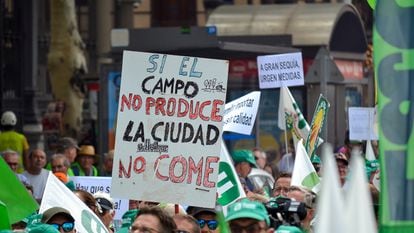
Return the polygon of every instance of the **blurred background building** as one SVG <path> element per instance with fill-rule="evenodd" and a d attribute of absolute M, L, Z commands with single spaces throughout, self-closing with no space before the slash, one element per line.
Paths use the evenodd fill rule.
<path fill-rule="evenodd" d="M 308 121 L 311 121 L 315 104 L 320 93 L 324 93 L 332 103 L 325 137 L 336 146 L 343 143 L 346 127 L 346 109 L 350 106 L 372 107 L 375 103 L 371 52 L 372 12 L 365 0 L 344 1 L 336 0 L 153 0 L 74 0 L 74 10 L 79 34 L 83 42 L 82 48 L 86 59 L 87 71 L 76 74 L 68 86 L 77 89 L 85 98 L 81 108 L 83 116 L 79 132 L 69 132 L 82 143 L 90 143 L 96 146 L 101 154 L 113 146 L 112 131 L 115 125 L 117 95 L 121 66 L 121 53 L 124 49 L 216 58 L 230 60 L 228 100 L 232 100 L 253 90 L 258 90 L 256 56 L 267 54 L 302 51 L 306 75 L 305 86 L 292 88 L 292 92 Z M 0 78 L 0 111 L 13 110 L 19 118 L 18 128 L 26 134 L 31 145 L 43 147 L 47 150 L 53 147 L 57 137 L 68 133 L 63 130 L 63 118 L 65 114 L 65 104 L 56 101 L 52 95 L 48 59 L 51 42 L 51 2 L 64 0 L 0 0 Z M 262 147 L 272 156 L 277 156 L 285 140 L 277 126 L 278 90 L 262 90 L 262 99 L 254 133 L 250 136 L 225 133 L 224 137 L 230 149 Z"/>

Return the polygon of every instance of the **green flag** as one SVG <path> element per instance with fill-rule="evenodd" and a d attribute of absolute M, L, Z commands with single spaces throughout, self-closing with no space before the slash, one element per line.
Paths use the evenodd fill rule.
<path fill-rule="evenodd" d="M 375 8 L 374 45 L 374 61 L 378 92 L 378 111 L 379 127 L 381 179 L 380 212 L 380 233 L 403 233 L 414 232 L 414 134 L 413 130 L 414 116 L 414 30 L 413 24 L 414 20 L 414 1 L 381 0 L 377 0 Z"/>
<path fill-rule="evenodd" d="M 11 170 L 2 157 L 0 157 L 0 174 L 2 174 L 0 181 L 0 200 L 4 203 L 7 208 L 10 223 L 14 223 L 19 221 L 28 216 L 38 209 L 39 206 L 32 196 L 30 195 L 22 183 L 18 179 L 14 172 Z"/>
<path fill-rule="evenodd" d="M 0 230 L 12 229 L 11 228 L 11 227 L 9 219 L 6 205 L 2 202 L 0 200 Z"/>
<path fill-rule="evenodd" d="M 216 221 L 217 219 L 219 226 L 218 224 L 219 232 L 222 233 L 231 233 L 229 226 L 226 220 L 225 219 L 223 212 L 223 210 L 222 206 L 219 205 L 215 207 L 216 213 Z"/>

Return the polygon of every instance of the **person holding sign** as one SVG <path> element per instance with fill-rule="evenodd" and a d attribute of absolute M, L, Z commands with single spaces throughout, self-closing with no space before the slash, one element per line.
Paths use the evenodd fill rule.
<path fill-rule="evenodd" d="M 153 233 L 173 233 L 176 229 L 176 225 L 172 217 L 164 211 L 158 206 L 152 207 L 143 207 L 139 212 L 135 220 L 130 229 L 130 233 L 146 232 Z"/>
<path fill-rule="evenodd" d="M 346 131 L 346 133 L 344 141 L 344 145 L 337 150 L 338 153 L 341 153 L 345 155 L 348 160 L 351 158 L 351 152 L 354 150 L 358 151 L 361 155 L 363 152 L 363 142 L 358 140 L 350 140 L 350 135 L 349 131 Z"/>

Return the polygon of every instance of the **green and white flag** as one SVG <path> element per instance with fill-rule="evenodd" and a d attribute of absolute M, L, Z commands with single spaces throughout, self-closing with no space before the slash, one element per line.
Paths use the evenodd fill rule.
<path fill-rule="evenodd" d="M 292 130 L 293 134 L 298 140 L 302 138 L 306 138 L 309 132 L 310 128 L 296 102 L 289 90 L 287 86 L 282 86 L 280 89 L 279 105 L 278 116 L 278 127 L 283 130 Z"/>
<path fill-rule="evenodd" d="M 378 113 L 381 181 L 380 210 L 380 233 L 414 233 L 414 129 L 413 125 L 414 119 L 414 38 L 414 1 L 410 0 L 403 1 L 391 0 L 377 0 L 374 13 L 375 17 L 374 35 L 373 39 L 374 47 L 374 59 L 378 98 Z"/>
<path fill-rule="evenodd" d="M 278 114 L 278 127 L 282 130 L 291 131 L 294 138 L 295 145 L 300 139 L 306 140 L 310 131 L 310 127 L 308 123 L 305 119 L 299 107 L 288 88 L 289 87 L 282 86 L 280 89 L 279 105 Z M 324 141 L 320 138 L 318 138 L 318 146 Z"/>
<path fill-rule="evenodd" d="M 305 146 L 307 152 L 309 156 L 313 159 L 315 151 L 319 144 L 319 135 L 326 121 L 327 115 L 330 105 L 327 99 L 320 94 L 316 107 L 311 124 L 309 133 L 307 136 Z"/>
<path fill-rule="evenodd" d="M 246 197 L 244 190 L 241 184 L 238 176 L 234 167 L 228 151 L 226 147 L 224 142 L 222 142 L 222 146 L 219 165 L 219 169 L 217 189 L 218 195 L 218 203 L 224 207 L 228 205 L 241 198 Z"/>
<path fill-rule="evenodd" d="M 291 185 L 305 187 L 317 193 L 319 192 L 320 184 L 320 179 L 312 164 L 308 155 L 303 145 L 303 140 L 301 139 L 297 144 L 295 162 L 292 174 Z"/>
<path fill-rule="evenodd" d="M 51 173 L 48 177 L 41 205 L 38 213 L 44 213 L 47 209 L 58 206 L 67 209 L 71 214 L 75 220 L 75 227 L 77 232 L 100 233 L 108 233 L 107 229 L 96 214 L 84 203 L 70 190 L 59 180 Z"/>

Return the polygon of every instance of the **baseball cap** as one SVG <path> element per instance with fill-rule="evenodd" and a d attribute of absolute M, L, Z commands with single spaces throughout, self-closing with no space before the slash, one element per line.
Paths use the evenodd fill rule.
<path fill-rule="evenodd" d="M 340 160 L 346 163 L 347 166 L 349 163 L 347 157 L 346 158 L 345 154 L 341 153 L 335 153 L 334 155 L 336 160 Z"/>
<path fill-rule="evenodd" d="M 187 212 L 188 214 L 193 216 L 194 217 L 202 213 L 207 213 L 211 214 L 216 215 L 216 213 L 215 209 L 211 208 L 197 207 L 193 206 L 190 206 L 187 208 Z"/>
<path fill-rule="evenodd" d="M 104 210 L 113 210 L 114 208 L 114 204 L 113 200 L 109 195 L 109 194 L 102 192 L 98 192 L 93 195 L 95 199 Z"/>
<path fill-rule="evenodd" d="M 250 150 L 237 150 L 232 153 L 232 157 L 235 163 L 246 162 L 250 164 L 254 167 L 257 167 L 256 163 L 255 158 Z"/>
<path fill-rule="evenodd" d="M 125 212 L 122 217 L 122 223 L 121 228 L 116 232 L 121 233 L 128 233 L 130 227 L 134 221 L 139 211 L 138 209 L 133 209 Z"/>
<path fill-rule="evenodd" d="M 379 164 L 378 160 L 366 160 L 365 163 L 365 167 L 367 174 L 369 174 L 373 172 L 374 172 L 379 169 Z"/>
<path fill-rule="evenodd" d="M 311 163 L 320 164 L 321 164 L 321 160 L 319 156 L 315 154 L 316 155 L 312 157 L 312 159 Z"/>
<path fill-rule="evenodd" d="M 24 222 L 29 226 L 36 224 L 41 223 L 41 220 L 43 216 L 42 214 L 38 214 L 34 213 L 21 220 Z"/>
<path fill-rule="evenodd" d="M 46 223 L 56 215 L 58 214 L 66 216 L 70 221 L 74 222 L 75 220 L 72 216 L 69 211 L 61 207 L 54 207 L 50 208 L 43 213 L 43 216 L 41 221 L 42 223 Z"/>
<path fill-rule="evenodd" d="M 70 137 L 64 137 L 60 139 L 59 144 L 63 149 L 65 149 L 73 147 L 79 150 L 80 149 L 77 144 L 76 140 Z"/>
<path fill-rule="evenodd" d="M 279 226 L 276 230 L 275 233 L 303 233 L 303 232 L 300 228 L 293 226 L 288 226 L 283 225 Z"/>
<path fill-rule="evenodd" d="M 39 224 L 35 224 L 27 228 L 25 232 L 32 233 L 58 233 L 60 232 L 51 225 L 47 224 L 37 223 Z"/>
<path fill-rule="evenodd" d="M 168 203 L 159 203 L 158 206 L 159 207 L 166 213 L 170 215 L 170 216 L 174 216 L 175 214 L 179 214 L 186 215 L 187 213 L 182 205 L 178 204 Z M 178 205 L 178 213 L 176 213 L 176 208 Z"/>
<path fill-rule="evenodd" d="M 270 224 L 270 220 L 267 212 L 264 205 L 260 202 L 256 201 L 252 201 L 246 198 L 238 202 L 231 204 L 228 208 L 228 212 L 226 218 L 226 222 L 233 220 L 243 218 L 249 218 L 254 219 L 260 221 L 265 221 L 269 226 Z"/>

